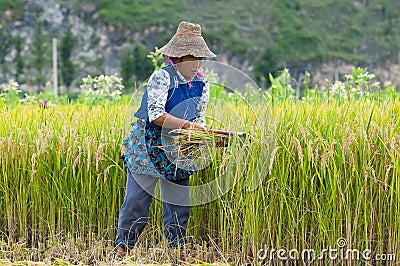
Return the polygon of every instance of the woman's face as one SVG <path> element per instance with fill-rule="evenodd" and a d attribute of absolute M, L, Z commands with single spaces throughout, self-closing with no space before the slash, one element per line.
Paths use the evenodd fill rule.
<path fill-rule="evenodd" d="M 179 71 L 187 80 L 192 80 L 201 67 L 203 58 L 196 57 L 189 55 L 187 55 L 177 60 L 176 64 Z"/>

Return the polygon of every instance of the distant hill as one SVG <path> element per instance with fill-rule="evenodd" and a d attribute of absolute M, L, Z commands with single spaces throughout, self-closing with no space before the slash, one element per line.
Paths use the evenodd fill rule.
<path fill-rule="evenodd" d="M 368 62 L 390 59 L 397 56 L 400 49 L 400 0 L 361 0 L 357 1 L 341 0 L 240 0 L 223 1 L 207 0 L 126 1 L 96 0 L 101 18 L 108 23 L 119 25 L 140 31 L 155 25 L 168 25 L 174 29 L 180 20 L 186 20 L 199 23 L 205 27 L 205 37 L 213 44 L 213 48 L 219 52 L 228 52 L 233 56 L 254 57 L 267 50 L 271 52 L 284 61 L 295 63 L 311 61 L 318 62 L 334 59 L 356 60 Z"/>
<path fill-rule="evenodd" d="M 359 0 L 355 1 L 343 0 L 235 0 L 228 1 L 214 0 L 167 0 L 163 1 L 135 0 L 104 0 L 92 1 L 82 0 L 87 4 L 95 4 L 99 20 L 106 24 L 115 26 L 119 32 L 127 31 L 144 34 L 152 28 L 162 30 L 145 41 L 147 46 L 161 46 L 166 42 L 181 19 L 202 24 L 205 39 L 216 53 L 250 71 L 259 81 L 270 72 L 276 73 L 285 65 L 297 73 L 316 68 L 321 64 L 339 61 L 363 65 L 373 68 L 388 61 L 399 64 L 400 56 L 400 0 Z M 70 6 L 73 12 L 80 13 L 81 1 L 58 1 L 59 4 Z M 14 7 L 25 1 L 8 1 L 0 0 L 0 9 L 4 11 L 12 6 Z"/>

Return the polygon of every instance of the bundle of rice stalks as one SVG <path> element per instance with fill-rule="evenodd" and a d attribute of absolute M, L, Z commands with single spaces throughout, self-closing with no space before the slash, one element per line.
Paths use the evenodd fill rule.
<path fill-rule="evenodd" d="M 231 137 L 236 134 L 240 137 L 246 137 L 246 134 L 243 132 L 234 133 L 229 131 L 216 130 L 202 131 L 190 129 L 176 129 L 169 132 L 170 137 L 172 137 L 173 141 L 174 151 L 179 153 L 185 157 L 194 156 L 198 155 L 206 150 L 212 149 L 218 147 L 227 146 Z"/>
<path fill-rule="evenodd" d="M 210 147 L 215 147 L 215 142 L 218 138 L 213 132 L 209 131 L 202 131 L 190 129 L 176 129 L 169 132 L 169 133 L 173 140 L 173 144 L 175 152 L 178 152 L 185 157 L 194 156 L 198 152 L 206 149 Z M 229 139 L 229 135 L 221 135 L 222 139 L 223 138 Z"/>

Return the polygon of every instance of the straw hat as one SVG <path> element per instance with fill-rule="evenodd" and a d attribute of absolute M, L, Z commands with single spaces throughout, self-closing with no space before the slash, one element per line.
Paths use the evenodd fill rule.
<path fill-rule="evenodd" d="M 197 57 L 210 58 L 217 57 L 208 47 L 201 35 L 201 27 L 199 24 L 195 24 L 184 21 L 181 21 L 179 25 L 175 34 L 168 43 L 159 50 L 159 52 L 170 57 L 174 57 L 179 58 L 187 55 L 191 55 Z"/>

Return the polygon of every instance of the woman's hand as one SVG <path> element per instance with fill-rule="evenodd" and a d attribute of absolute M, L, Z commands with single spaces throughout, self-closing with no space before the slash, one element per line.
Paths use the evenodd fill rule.
<path fill-rule="evenodd" d="M 188 121 L 184 123 L 182 127 L 184 129 L 190 129 L 202 131 L 206 131 L 206 128 L 199 124 L 194 122 L 192 122 Z"/>

